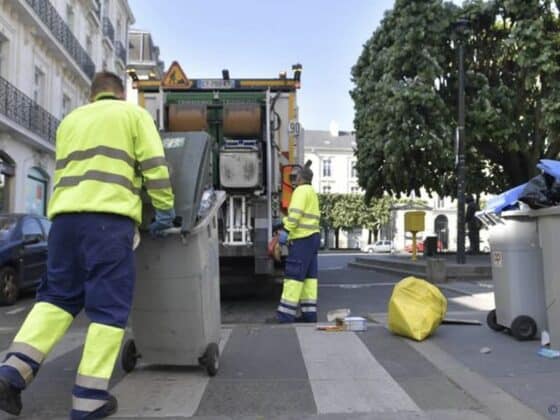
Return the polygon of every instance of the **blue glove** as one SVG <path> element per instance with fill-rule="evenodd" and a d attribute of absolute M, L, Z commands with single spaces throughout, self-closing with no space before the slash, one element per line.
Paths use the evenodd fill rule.
<path fill-rule="evenodd" d="M 173 227 L 173 222 L 175 218 L 175 212 L 173 208 L 167 210 L 155 210 L 155 221 L 149 225 L 149 231 L 152 236 L 164 236 L 163 231 Z"/>
<path fill-rule="evenodd" d="M 282 219 L 276 219 L 273 221 L 272 228 L 273 232 L 280 231 L 278 230 L 284 229 Z"/>
<path fill-rule="evenodd" d="M 288 239 L 288 233 L 284 230 L 280 230 L 278 233 L 278 242 L 280 245 L 284 245 L 287 243 Z"/>

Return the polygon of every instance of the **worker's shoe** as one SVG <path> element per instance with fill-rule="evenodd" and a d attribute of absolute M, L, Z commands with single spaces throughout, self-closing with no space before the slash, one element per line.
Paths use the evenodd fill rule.
<path fill-rule="evenodd" d="M 118 404 L 117 400 L 113 395 L 109 395 L 109 399 L 107 401 L 103 406 L 96 410 L 90 413 L 84 420 L 88 420 L 105 418 L 110 416 L 116 413 L 118 409 Z"/>
<path fill-rule="evenodd" d="M 296 318 L 295 318 L 294 322 L 297 323 L 315 323 L 318 321 L 314 320 L 310 320 L 307 318 L 305 318 L 301 316 Z"/>
<path fill-rule="evenodd" d="M 22 409 L 21 395 L 21 391 L 13 387 L 4 379 L 0 377 L 0 410 L 1 410 L 13 415 L 19 415 Z"/>
<path fill-rule="evenodd" d="M 266 324 L 288 324 L 292 322 L 290 321 L 286 321 L 278 319 L 280 318 L 274 317 L 270 317 L 272 318 L 267 318 L 265 321 Z"/>

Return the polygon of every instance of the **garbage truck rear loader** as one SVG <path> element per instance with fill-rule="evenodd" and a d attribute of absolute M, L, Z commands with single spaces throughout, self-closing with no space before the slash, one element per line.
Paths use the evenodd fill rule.
<path fill-rule="evenodd" d="M 267 245 L 272 237 L 272 222 L 284 215 L 290 200 L 292 189 L 289 175 L 303 160 L 303 133 L 298 122 L 297 91 L 300 87 L 301 65 L 292 66 L 293 76 L 288 78 L 285 72 L 272 79 L 230 79 L 228 71 L 222 71 L 222 79 L 189 79 L 178 63 L 174 61 L 161 80 L 133 78 L 133 87 L 137 89 L 139 104 L 150 112 L 159 128 L 163 141 L 169 137 L 177 138 L 182 133 L 204 131 L 210 135 L 212 142 L 208 184 L 204 187 L 226 191 L 226 199 L 219 216 L 221 284 L 249 283 L 279 277 L 279 268 L 268 254 Z"/>

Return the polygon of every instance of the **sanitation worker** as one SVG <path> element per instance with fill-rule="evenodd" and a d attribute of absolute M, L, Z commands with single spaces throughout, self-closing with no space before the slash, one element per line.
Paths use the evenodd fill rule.
<path fill-rule="evenodd" d="M 174 218 L 174 200 L 162 144 L 151 116 L 142 108 L 124 101 L 124 89 L 121 79 L 113 73 L 102 72 L 95 75 L 91 88 L 90 103 L 71 112 L 61 123 L 57 131 L 54 191 L 49 203 L 48 216 L 53 222 L 48 241 L 48 269 L 37 291 L 37 300 L 16 336 L 0 369 L 0 409 L 17 416 L 22 408 L 21 393 L 35 377 L 48 354 L 62 338 L 77 315 L 83 308 L 90 321 L 73 391 L 71 419 L 93 419 L 107 417 L 117 411 L 117 401 L 107 390 L 120 347 L 132 302 L 134 281 L 133 240 L 136 225 L 141 223 L 141 187 L 145 188 L 156 211 L 155 221 L 149 226 L 153 235 L 171 226 Z"/>
<path fill-rule="evenodd" d="M 311 184 L 313 176 L 310 160 L 305 165 L 299 172 L 296 179 L 296 188 L 293 193 L 288 210 L 288 215 L 284 218 L 280 227 L 279 237 L 281 241 L 285 234 L 282 230 L 287 231 L 287 237 L 289 253 L 286 261 L 282 295 L 275 318 L 268 321 L 275 323 L 306 322 L 317 322 L 318 268 L 318 252 L 320 245 L 320 215 L 318 197 Z M 298 318 L 298 308 L 301 314 Z"/>

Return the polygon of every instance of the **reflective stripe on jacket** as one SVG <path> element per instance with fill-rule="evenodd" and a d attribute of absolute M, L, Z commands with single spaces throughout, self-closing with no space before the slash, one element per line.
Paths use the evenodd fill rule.
<path fill-rule="evenodd" d="M 320 231 L 320 215 L 318 197 L 311 185 L 305 184 L 297 187 L 293 192 L 287 215 L 283 220 L 283 225 L 289 232 L 289 240 L 307 237 Z"/>
<path fill-rule="evenodd" d="M 61 123 L 57 131 L 56 142 L 56 166 L 54 180 L 54 192 L 49 203 L 48 216 L 53 219 L 57 214 L 79 212 L 100 212 L 116 214 L 130 217 L 140 224 L 142 216 L 140 190 L 144 185 L 155 209 L 168 210 L 174 206 L 174 199 L 169 178 L 169 174 L 160 137 L 150 114 L 141 107 L 121 100 L 103 99 L 78 108 L 68 115 Z"/>

